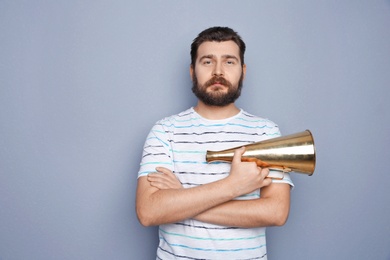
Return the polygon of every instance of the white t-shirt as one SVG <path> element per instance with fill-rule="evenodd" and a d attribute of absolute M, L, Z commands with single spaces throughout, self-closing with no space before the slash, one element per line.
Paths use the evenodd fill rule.
<path fill-rule="evenodd" d="M 207 163 L 205 157 L 207 149 L 217 151 L 232 148 L 280 136 L 280 132 L 278 126 L 270 120 L 254 116 L 242 110 L 233 117 L 221 120 L 209 120 L 202 117 L 191 108 L 183 112 L 166 118 L 157 122 L 150 132 L 146 140 L 138 177 L 144 176 L 151 172 L 155 172 L 156 166 L 161 166 L 172 170 L 181 182 L 184 188 L 189 188 L 219 180 L 226 177 L 230 170 L 230 162 L 217 162 Z M 266 246 L 265 228 L 243 228 L 220 226 L 206 223 L 191 219 L 187 219 L 178 223 L 161 225 L 159 229 L 159 246 L 157 250 L 157 259 L 267 259 Z M 259 190 L 235 199 L 240 200 L 257 199 L 261 196 Z M 273 180 L 273 182 L 287 183 L 293 186 L 289 174 L 285 174 L 283 180 Z"/>

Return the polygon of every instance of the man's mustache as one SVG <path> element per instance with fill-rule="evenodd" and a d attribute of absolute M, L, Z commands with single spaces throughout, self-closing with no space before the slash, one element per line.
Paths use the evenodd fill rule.
<path fill-rule="evenodd" d="M 223 77 L 218 76 L 214 76 L 214 77 L 207 81 L 204 85 L 207 87 L 211 86 L 215 84 L 220 84 L 226 86 L 230 88 L 233 85 L 230 82 Z"/>

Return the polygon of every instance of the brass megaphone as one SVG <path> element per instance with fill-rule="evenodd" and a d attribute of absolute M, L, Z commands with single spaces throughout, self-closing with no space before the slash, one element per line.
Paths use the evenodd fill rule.
<path fill-rule="evenodd" d="M 246 149 L 241 159 L 243 161 L 254 161 L 261 167 L 266 167 L 273 169 L 280 170 L 284 172 L 297 172 L 312 175 L 314 171 L 316 159 L 314 141 L 311 131 L 307 130 L 295 134 L 274 138 L 250 144 L 244 146 Z M 220 151 L 207 151 L 206 156 L 206 162 L 219 161 L 225 161 L 232 162 L 234 151 L 242 146 Z"/>

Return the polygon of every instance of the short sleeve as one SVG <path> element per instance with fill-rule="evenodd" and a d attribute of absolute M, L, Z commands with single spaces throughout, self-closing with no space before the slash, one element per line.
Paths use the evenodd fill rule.
<path fill-rule="evenodd" d="M 155 168 L 159 166 L 167 168 L 173 170 L 172 152 L 170 148 L 169 139 L 169 133 L 164 128 L 162 122 L 157 122 L 153 127 L 149 133 L 144 144 L 143 152 L 139 170 L 138 177 L 145 176 L 150 173 L 156 171 Z"/>

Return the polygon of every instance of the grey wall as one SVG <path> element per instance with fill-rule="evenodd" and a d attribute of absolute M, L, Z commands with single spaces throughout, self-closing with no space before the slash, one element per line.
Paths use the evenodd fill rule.
<path fill-rule="evenodd" d="M 157 240 L 156 228 L 143 228 L 138 224 L 134 210 L 136 177 L 144 140 L 152 124 L 158 119 L 181 111 L 195 104 L 190 88 L 189 67 L 189 45 L 198 32 L 210 26 L 219 25 L 231 26 L 242 35 L 248 46 L 246 59 L 248 72 L 239 106 L 253 113 L 276 121 L 285 135 L 310 128 L 315 136 L 318 160 L 316 171 L 312 177 L 294 174 L 295 188 L 292 193 L 292 205 L 290 217 L 286 226 L 268 229 L 269 259 L 390 259 L 390 206 L 389 183 L 390 107 L 389 103 L 390 65 L 390 1 L 363 0 L 359 1 L 286 1 L 181 1 L 44 1 L 0 0 L 0 259 L 153 259 Z"/>

